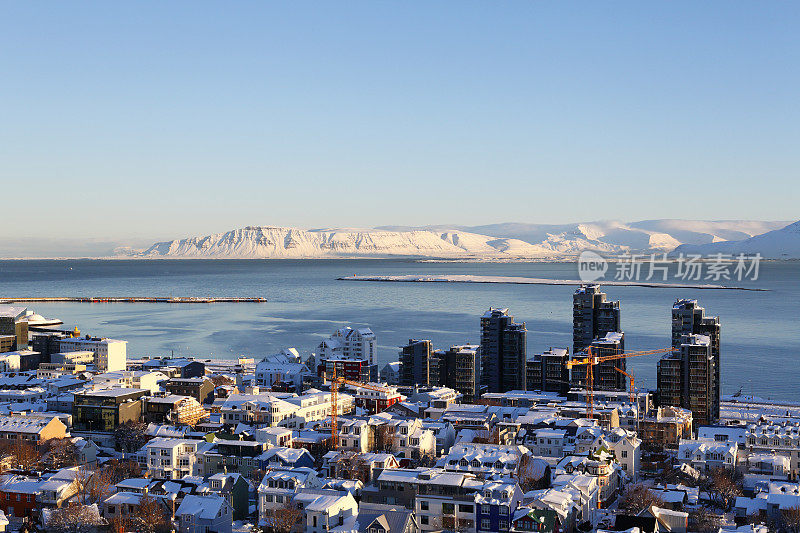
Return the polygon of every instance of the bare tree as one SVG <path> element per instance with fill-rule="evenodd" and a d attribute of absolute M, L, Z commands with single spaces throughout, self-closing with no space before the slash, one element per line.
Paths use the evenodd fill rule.
<path fill-rule="evenodd" d="M 86 478 L 83 485 L 84 499 L 84 503 L 93 504 L 100 504 L 109 496 L 114 492 L 114 483 L 112 471 L 107 468 L 102 467 L 94 470 L 87 471 L 83 474 L 78 476 Z"/>
<path fill-rule="evenodd" d="M 65 438 L 61 439 L 52 439 L 46 442 L 44 447 L 45 451 L 42 460 L 43 464 L 51 468 L 60 468 L 76 466 L 78 463 L 79 454 L 77 448 L 70 438 Z"/>
<path fill-rule="evenodd" d="M 717 532 L 720 524 L 720 517 L 710 509 L 704 506 L 702 506 L 695 509 L 689 513 L 689 530 L 701 533 L 713 532 Z"/>
<path fill-rule="evenodd" d="M 105 521 L 100 516 L 96 507 L 83 505 L 71 505 L 71 506 L 53 510 L 46 525 L 46 530 L 58 533 L 87 533 L 93 531 L 96 526 L 104 525 Z"/>
<path fill-rule="evenodd" d="M 131 453 L 136 452 L 142 448 L 148 441 L 151 438 L 146 434 L 147 426 L 144 422 L 138 421 L 129 421 L 118 426 L 114 432 L 114 438 L 116 450 Z"/>
<path fill-rule="evenodd" d="M 619 508 L 627 513 L 636 515 L 652 506 L 664 507 L 664 501 L 649 489 L 641 484 L 635 484 L 627 487 L 619 502 Z"/>
<path fill-rule="evenodd" d="M 793 506 L 781 511 L 781 524 L 785 530 L 791 533 L 800 533 L 800 506 Z"/>
<path fill-rule="evenodd" d="M 165 507 L 152 496 L 148 494 L 144 494 L 140 499 L 139 503 L 129 517 L 137 532 L 146 533 L 165 533 L 170 531 L 171 527 L 171 521 L 168 513 Z"/>
<path fill-rule="evenodd" d="M 42 454 L 40 449 L 32 444 L 21 439 L 18 439 L 8 447 L 5 453 L 13 457 L 13 462 L 18 468 L 25 469 L 31 469 L 37 466 L 40 462 L 42 458 Z"/>
<path fill-rule="evenodd" d="M 500 432 L 499 428 L 494 428 L 491 430 L 487 430 L 485 429 L 476 431 L 474 436 L 472 440 L 473 443 L 490 444 L 500 444 Z"/>
<path fill-rule="evenodd" d="M 292 501 L 287 501 L 282 507 L 275 509 L 271 515 L 266 518 L 263 530 L 266 533 L 291 533 L 296 530 L 300 529 L 299 525 L 302 521 L 304 515 L 302 510 Z"/>
<path fill-rule="evenodd" d="M 395 427 L 389 424 L 383 424 L 376 427 L 374 431 L 374 451 L 380 452 L 393 451 L 397 441 Z"/>
<path fill-rule="evenodd" d="M 714 499 L 718 503 L 725 509 L 728 510 L 737 497 L 742 495 L 742 489 L 740 483 L 740 476 L 733 472 L 722 468 L 718 468 L 710 472 L 706 480 L 704 488 Z"/>

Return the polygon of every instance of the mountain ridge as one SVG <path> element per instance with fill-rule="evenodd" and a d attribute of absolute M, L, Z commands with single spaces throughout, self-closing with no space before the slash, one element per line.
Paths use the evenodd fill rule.
<path fill-rule="evenodd" d="M 722 244 L 729 241 L 726 237 L 745 237 L 749 239 L 781 229 L 788 223 L 779 221 L 684 221 L 672 219 L 663 219 L 628 223 L 613 220 L 555 225 L 511 223 L 476 226 L 445 225 L 413 227 L 403 226 L 383 226 L 371 229 L 323 228 L 308 229 L 274 226 L 248 226 L 220 233 L 156 243 L 143 251 L 128 251 L 125 255 L 143 258 L 302 258 L 363 257 L 498 258 L 517 258 L 550 260 L 571 258 L 585 250 L 592 250 L 607 254 L 672 252 L 686 246 L 700 246 Z"/>

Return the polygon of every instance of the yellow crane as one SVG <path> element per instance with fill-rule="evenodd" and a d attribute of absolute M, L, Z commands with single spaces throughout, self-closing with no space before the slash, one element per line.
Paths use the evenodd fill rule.
<path fill-rule="evenodd" d="M 342 377 L 337 377 L 336 372 L 336 366 L 334 362 L 332 373 L 330 377 L 331 405 L 331 447 L 336 450 L 339 446 L 338 419 L 338 389 L 340 385 L 348 385 L 356 387 L 381 392 L 391 393 L 389 389 L 373 385 L 347 380 Z"/>
<path fill-rule="evenodd" d="M 618 367 L 615 367 L 616 370 L 627 377 L 629 380 L 629 401 L 632 405 L 634 402 L 634 386 L 635 376 L 628 373 L 624 370 Z"/>
<path fill-rule="evenodd" d="M 580 357 L 566 362 L 566 366 L 571 369 L 576 366 L 584 365 L 587 367 L 586 378 L 586 388 L 587 418 L 593 418 L 594 404 L 594 398 L 593 367 L 603 362 L 621 360 L 634 357 L 664 353 L 670 353 L 678 350 L 671 347 L 652 350 L 631 352 L 601 356 L 593 355 L 593 346 L 589 346 L 584 357 Z"/>

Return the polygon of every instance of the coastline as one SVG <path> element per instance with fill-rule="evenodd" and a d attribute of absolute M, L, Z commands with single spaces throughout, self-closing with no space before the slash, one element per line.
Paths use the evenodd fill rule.
<path fill-rule="evenodd" d="M 421 275 L 373 276 L 354 276 L 340 277 L 336 280 L 345 281 L 390 282 L 428 283 L 467 283 L 500 284 L 547 285 L 563 285 L 578 286 L 592 282 L 576 280 L 500 276 L 454 275 L 429 276 Z M 712 284 L 666 283 L 605 280 L 597 280 L 596 283 L 606 286 L 627 286 L 651 288 L 686 288 L 704 290 L 715 290 L 770 291 L 768 289 Z"/>

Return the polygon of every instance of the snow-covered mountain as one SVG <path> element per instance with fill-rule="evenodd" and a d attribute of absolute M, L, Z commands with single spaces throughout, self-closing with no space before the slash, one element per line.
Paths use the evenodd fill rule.
<path fill-rule="evenodd" d="M 786 222 L 734 221 L 708 222 L 704 221 L 655 220 L 630 223 L 610 221 L 557 225 L 501 224 L 482 226 L 385 227 L 374 229 L 303 229 L 279 227 L 249 227 L 211 235 L 157 243 L 136 255 L 147 258 L 168 257 L 203 258 L 302 258 L 394 256 L 453 258 L 516 258 L 549 259 L 567 258 L 589 249 L 611 254 L 630 252 L 669 252 L 685 244 L 698 245 L 713 244 L 733 238 L 740 239 L 758 235 L 786 226 Z"/>
<path fill-rule="evenodd" d="M 697 245 L 687 244 L 677 247 L 673 253 L 682 253 L 708 255 L 721 253 L 738 255 L 742 253 L 752 255 L 759 253 L 765 258 L 780 259 L 795 259 L 800 258 L 800 220 L 782 228 L 744 239 Z"/>
<path fill-rule="evenodd" d="M 406 231 L 360 230 L 308 230 L 278 227 L 248 227 L 223 233 L 154 244 L 140 255 L 146 257 L 269 258 L 314 258 L 337 257 L 393 256 L 451 257 L 496 256 L 543 258 L 553 255 L 545 248 L 514 239 L 499 238 L 460 231 L 437 232 L 424 230 Z"/>

